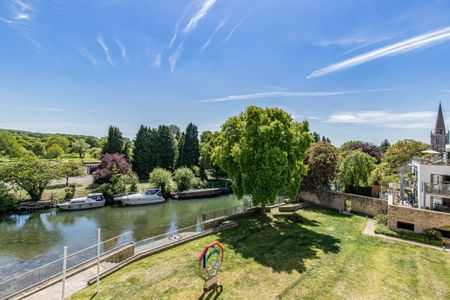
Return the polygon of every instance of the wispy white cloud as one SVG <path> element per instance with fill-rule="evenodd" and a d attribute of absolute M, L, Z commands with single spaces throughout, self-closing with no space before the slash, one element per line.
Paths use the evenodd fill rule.
<path fill-rule="evenodd" d="M 229 33 L 225 38 L 223 41 L 223 43 L 227 42 L 232 36 L 234 33 L 242 24 L 249 16 L 253 11 L 255 9 L 250 9 L 245 16 L 231 29 Z"/>
<path fill-rule="evenodd" d="M 308 79 L 323 76 L 327 74 L 347 69 L 367 62 L 387 56 L 392 56 L 402 54 L 436 44 L 450 39 L 450 27 L 446 27 L 446 28 L 419 35 L 412 38 L 383 47 L 354 57 L 328 66 L 313 72 L 307 76 Z"/>
<path fill-rule="evenodd" d="M 4 10 L 0 12 L 0 20 L 19 32 L 22 36 L 31 42 L 36 46 L 40 47 L 40 43 L 35 39 L 36 27 L 33 21 L 39 13 L 35 6 L 28 1 L 14 0 L 4 0 Z"/>
<path fill-rule="evenodd" d="M 226 21 L 224 18 L 215 29 L 208 39 L 202 47 L 200 51 L 201 52 L 203 52 L 209 45 L 214 37 L 221 28 L 225 25 Z"/>
<path fill-rule="evenodd" d="M 173 54 L 168 57 L 170 68 L 172 73 L 175 73 L 176 66 L 178 62 L 178 60 L 182 53 L 184 45 L 184 43 L 181 43 L 177 48 Z"/>
<path fill-rule="evenodd" d="M 93 65 L 96 65 L 98 62 L 98 60 L 90 54 L 88 50 L 84 47 L 80 47 L 78 50 L 79 53 Z"/>
<path fill-rule="evenodd" d="M 21 110 L 38 111 L 47 111 L 51 112 L 58 111 L 65 111 L 67 110 L 63 108 L 51 107 L 18 107 L 17 109 Z"/>
<path fill-rule="evenodd" d="M 209 10 L 213 7 L 216 2 L 216 0 L 203 0 L 203 1 L 199 8 L 196 12 L 191 18 L 186 26 L 182 32 L 187 33 L 195 29 L 200 20 L 206 16 Z"/>
<path fill-rule="evenodd" d="M 374 89 L 372 90 L 359 90 L 337 91 L 318 91 L 314 92 L 296 91 L 280 91 L 260 92 L 245 94 L 237 95 L 233 95 L 209 99 L 200 100 L 200 102 L 223 102 L 228 101 L 247 100 L 269 98 L 288 98 L 311 97 L 320 97 L 333 96 L 354 94 L 393 91 L 390 89 Z"/>
<path fill-rule="evenodd" d="M 125 62 L 128 62 L 128 60 L 126 48 L 125 46 L 120 40 L 116 39 L 115 41 L 120 51 L 122 57 Z"/>
<path fill-rule="evenodd" d="M 103 50 L 107 61 L 111 66 L 114 66 L 114 61 L 112 59 L 109 48 L 107 47 L 105 42 L 102 36 L 100 34 L 97 38 L 97 40 L 100 46 Z"/>
<path fill-rule="evenodd" d="M 161 52 L 157 54 L 156 54 L 154 59 L 153 66 L 155 68 L 160 69 L 161 65 L 162 52 Z"/>
<path fill-rule="evenodd" d="M 337 113 L 330 116 L 325 122 L 330 123 L 364 124 L 377 127 L 406 129 L 409 128 L 419 128 L 423 129 L 427 128 L 431 129 L 433 126 L 433 122 L 436 113 L 432 111 L 422 111 L 402 113 L 398 113 L 382 111 L 361 111 L 357 112 L 353 112 Z"/>
<path fill-rule="evenodd" d="M 181 16 L 178 20 L 175 27 L 173 35 L 171 39 L 168 47 L 169 49 L 172 47 L 176 40 L 178 36 L 180 27 L 187 14 L 190 10 L 192 6 L 195 2 L 190 2 L 186 7 L 183 12 Z"/>

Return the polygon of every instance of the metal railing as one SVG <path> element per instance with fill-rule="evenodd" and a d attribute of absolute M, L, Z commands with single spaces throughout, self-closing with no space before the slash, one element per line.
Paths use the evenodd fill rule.
<path fill-rule="evenodd" d="M 426 189 L 426 192 L 429 193 L 441 194 L 450 195 L 450 184 L 427 184 L 425 185 Z"/>
<path fill-rule="evenodd" d="M 19 292 L 45 283 L 61 275 L 63 271 L 63 258 L 60 258 L 51 262 L 8 279 L 0 282 L 0 299 L 2 299 Z M 66 263 L 67 269 L 67 273 L 95 260 L 97 256 L 97 245 L 93 245 L 68 255 Z M 104 241 L 100 243 L 100 251 L 101 255 L 117 250 L 132 241 L 132 232 L 128 232 Z"/>

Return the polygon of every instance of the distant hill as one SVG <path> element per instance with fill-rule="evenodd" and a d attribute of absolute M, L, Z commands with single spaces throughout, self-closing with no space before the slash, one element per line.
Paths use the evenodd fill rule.
<path fill-rule="evenodd" d="M 11 129 L 1 129 L 0 127 L 0 132 L 8 132 L 16 136 L 25 136 L 37 138 L 45 138 L 54 135 L 60 135 L 72 140 L 75 139 L 85 139 L 89 137 L 93 137 L 98 138 L 94 136 L 80 135 L 73 134 L 53 133 L 47 133 L 33 132 L 21 130 Z"/>

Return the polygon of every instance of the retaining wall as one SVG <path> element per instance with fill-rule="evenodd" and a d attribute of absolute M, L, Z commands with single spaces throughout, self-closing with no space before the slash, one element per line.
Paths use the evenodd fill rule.
<path fill-rule="evenodd" d="M 341 211 L 349 209 L 353 212 L 374 216 L 378 214 L 387 214 L 388 210 L 388 203 L 386 200 L 375 198 L 351 194 L 328 191 L 317 191 L 313 192 L 303 191 L 300 194 L 300 199 L 321 206 Z"/>
<path fill-rule="evenodd" d="M 428 229 L 450 226 L 450 214 L 441 212 L 412 208 L 394 205 L 389 205 L 388 212 L 388 227 L 392 230 L 399 230 L 398 226 L 398 222 L 402 222 L 407 223 L 414 224 L 414 232 L 421 233 Z"/>

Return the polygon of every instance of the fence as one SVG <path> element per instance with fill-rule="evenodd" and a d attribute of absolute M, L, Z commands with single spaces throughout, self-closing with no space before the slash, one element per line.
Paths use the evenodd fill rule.
<path fill-rule="evenodd" d="M 10 296 L 22 291 L 47 282 L 61 275 L 63 271 L 63 258 L 60 258 L 37 268 L 18 275 L 9 279 L 0 282 L 0 298 L 2 299 Z M 94 245 L 68 255 L 66 263 L 67 268 L 67 272 L 74 270 L 90 262 L 94 262 L 97 256 L 97 245 Z M 104 241 L 100 243 L 100 254 L 103 255 L 114 251 L 124 246 L 132 241 L 132 232 L 128 232 Z"/>

